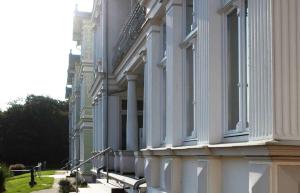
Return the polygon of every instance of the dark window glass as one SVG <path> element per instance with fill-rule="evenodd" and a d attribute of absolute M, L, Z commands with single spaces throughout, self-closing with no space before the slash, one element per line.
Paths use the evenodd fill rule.
<path fill-rule="evenodd" d="M 137 103 L 137 110 L 139 111 L 143 111 L 143 100 L 138 100 Z"/>
<path fill-rule="evenodd" d="M 188 34 L 192 31 L 193 25 L 192 27 L 193 23 L 193 0 L 186 0 L 186 34 Z"/>
<path fill-rule="evenodd" d="M 227 73 L 228 81 L 228 130 L 232 130 L 236 129 L 236 126 L 239 120 L 239 67 L 238 62 L 239 58 L 238 51 L 238 16 L 237 9 L 235 9 L 227 15 L 227 30 L 228 36 L 227 40 L 228 46 L 228 75 Z"/>
<path fill-rule="evenodd" d="M 190 46 L 186 49 L 186 74 L 187 78 L 186 76 L 187 85 L 186 83 L 187 91 L 187 100 L 186 98 L 187 104 L 187 136 L 191 136 L 194 129 L 194 103 L 193 105 L 194 97 L 194 91 L 193 74 L 194 68 L 193 70 L 194 59 L 193 48 L 194 47 Z"/>
<path fill-rule="evenodd" d="M 122 100 L 121 104 L 122 108 L 122 110 L 127 110 L 127 100 Z"/>
<path fill-rule="evenodd" d="M 121 119 L 122 133 L 121 145 L 122 144 L 121 150 L 126 150 L 126 129 L 127 115 L 121 115 Z"/>

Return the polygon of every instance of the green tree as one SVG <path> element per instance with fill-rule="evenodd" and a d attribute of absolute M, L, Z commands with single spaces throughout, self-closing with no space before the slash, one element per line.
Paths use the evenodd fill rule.
<path fill-rule="evenodd" d="M 48 97 L 32 95 L 29 95 L 26 99 L 24 105 L 17 102 L 10 103 L 10 107 L 5 111 L 0 114 L 0 134 L 4 137 L 0 138 L 0 158 L 3 162 L 12 163 L 23 163 L 27 165 L 34 165 L 38 162 L 47 161 L 47 165 L 51 167 L 57 167 L 61 166 L 61 161 L 67 158 L 68 154 L 68 102 L 56 100 Z"/>

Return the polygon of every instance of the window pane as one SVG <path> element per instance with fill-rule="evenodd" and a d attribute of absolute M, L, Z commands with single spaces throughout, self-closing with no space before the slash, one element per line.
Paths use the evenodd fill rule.
<path fill-rule="evenodd" d="M 137 103 L 137 110 L 139 111 L 143 111 L 143 100 L 138 100 Z"/>
<path fill-rule="evenodd" d="M 122 129 L 121 127 L 122 131 L 122 143 L 121 143 L 122 145 L 121 150 L 126 150 L 126 129 L 127 115 L 121 115 L 121 123 Z"/>
<path fill-rule="evenodd" d="M 193 0 L 186 0 L 186 34 L 188 34 L 192 31 L 193 19 Z"/>
<path fill-rule="evenodd" d="M 245 3 L 245 12 L 246 24 L 245 28 L 246 36 L 246 70 L 246 88 L 247 86 L 246 93 L 247 102 L 246 109 L 246 117 L 247 115 L 246 122 L 246 127 L 249 127 L 250 114 L 249 109 L 250 102 L 249 95 L 249 91 L 250 73 L 250 63 L 249 40 L 249 27 L 248 8 L 248 0 L 246 0 Z"/>
<path fill-rule="evenodd" d="M 166 23 L 164 20 L 163 27 L 163 39 L 162 37 L 163 41 L 163 47 L 162 52 L 163 50 L 163 56 L 166 56 Z"/>
<path fill-rule="evenodd" d="M 141 148 L 142 148 L 142 144 L 143 130 L 143 115 L 138 115 L 138 137 L 139 135 L 138 140 L 138 147 Z"/>
<path fill-rule="evenodd" d="M 166 135 L 166 68 L 163 68 L 162 77 L 162 139 L 164 142 Z"/>
<path fill-rule="evenodd" d="M 138 128 L 143 128 L 143 115 L 138 115 Z"/>
<path fill-rule="evenodd" d="M 239 76 L 238 55 L 238 20 L 237 9 L 234 9 L 231 13 L 227 15 L 227 27 L 228 39 L 227 37 L 228 43 L 228 97 L 228 130 L 232 130 L 236 129 L 236 126 L 239 120 L 239 90 L 238 86 L 239 80 Z"/>
<path fill-rule="evenodd" d="M 186 49 L 186 78 L 187 84 L 186 82 L 187 92 L 187 132 L 187 136 L 191 136 L 194 129 L 194 106 L 193 102 L 194 98 L 194 94 L 193 71 L 193 62 L 194 64 L 193 57 L 193 48 L 194 47 L 190 46 Z"/>
<path fill-rule="evenodd" d="M 122 108 L 122 110 L 127 110 L 127 100 L 122 100 L 121 104 Z"/>

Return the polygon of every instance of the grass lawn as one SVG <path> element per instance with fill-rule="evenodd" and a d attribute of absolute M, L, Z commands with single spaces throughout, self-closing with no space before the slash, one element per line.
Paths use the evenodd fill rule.
<path fill-rule="evenodd" d="M 54 180 L 54 178 L 48 177 L 43 177 L 46 175 L 52 175 L 56 172 L 53 170 L 49 170 L 51 171 L 43 171 L 39 173 L 41 173 L 41 177 L 35 177 L 35 181 L 38 183 L 32 188 L 29 186 L 30 177 L 30 173 L 20 175 L 8 178 L 6 181 L 5 185 L 6 191 L 5 193 L 30 193 L 30 192 L 44 189 L 48 189 L 52 187 Z"/>

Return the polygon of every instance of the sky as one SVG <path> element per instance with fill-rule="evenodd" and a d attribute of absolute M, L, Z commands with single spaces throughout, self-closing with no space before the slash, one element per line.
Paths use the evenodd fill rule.
<path fill-rule="evenodd" d="M 68 57 L 71 48 L 74 53 L 80 53 L 76 47 L 76 43 L 72 41 L 73 13 L 77 3 L 79 11 L 90 11 L 92 8 L 92 0 L 4 0 L 0 2 L 0 102 L 0 109 L 4 110 L 8 107 L 7 103 L 25 97 L 30 94 L 49 96 L 56 99 L 65 100 L 65 89 L 67 77 Z"/>

